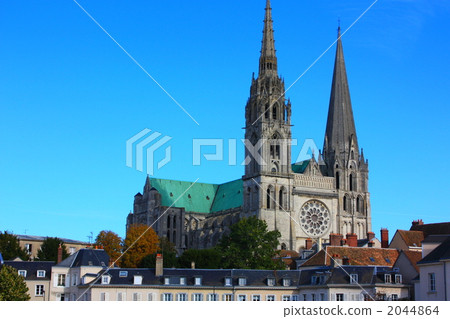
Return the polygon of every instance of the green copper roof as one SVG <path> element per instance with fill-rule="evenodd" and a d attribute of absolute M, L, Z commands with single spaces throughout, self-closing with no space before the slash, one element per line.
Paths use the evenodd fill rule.
<path fill-rule="evenodd" d="M 294 173 L 298 173 L 300 174 L 304 173 L 304 172 L 308 165 L 310 161 L 311 160 L 306 160 L 304 161 L 292 164 L 292 170 Z"/>
<path fill-rule="evenodd" d="M 243 198 L 242 194 L 243 188 L 243 182 L 241 179 L 223 184 L 217 184 L 195 183 L 180 181 L 150 178 L 151 186 L 157 190 L 161 194 L 163 206 L 184 207 L 186 212 L 211 213 L 225 210 L 242 206 Z"/>

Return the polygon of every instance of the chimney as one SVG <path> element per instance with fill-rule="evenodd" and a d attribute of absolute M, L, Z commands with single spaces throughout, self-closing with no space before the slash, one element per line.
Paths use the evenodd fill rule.
<path fill-rule="evenodd" d="M 418 219 L 420 220 L 415 220 L 412 222 L 412 226 L 423 225 L 424 225 L 424 224 L 422 219 Z"/>
<path fill-rule="evenodd" d="M 307 250 L 311 250 L 313 245 L 312 239 L 311 238 L 307 238 L 309 239 L 306 239 L 305 244 L 305 249 Z"/>
<path fill-rule="evenodd" d="M 381 248 L 388 248 L 389 246 L 389 234 L 388 229 L 384 228 L 382 228 L 381 231 Z"/>
<path fill-rule="evenodd" d="M 341 241 L 343 237 L 341 234 L 339 234 L 331 233 L 329 236 L 330 246 L 341 246 Z"/>
<path fill-rule="evenodd" d="M 341 266 L 343 262 L 339 255 L 338 254 L 334 254 L 333 253 L 332 258 L 330 261 L 332 267 L 336 268 Z"/>
<path fill-rule="evenodd" d="M 370 243 L 375 237 L 375 233 L 371 232 L 367 232 L 367 239 Z"/>
<path fill-rule="evenodd" d="M 355 247 L 359 246 L 357 244 L 357 235 L 353 233 L 348 233 L 347 236 L 347 243 L 349 247 Z"/>
<path fill-rule="evenodd" d="M 58 248 L 57 259 L 57 264 L 61 263 L 62 261 L 63 254 L 62 245 L 60 244 Z"/>
<path fill-rule="evenodd" d="M 162 254 L 158 254 L 156 255 L 156 259 L 155 276 L 159 277 L 162 276 L 163 276 L 163 256 Z"/>
<path fill-rule="evenodd" d="M 196 266 L 195 261 L 192 261 L 191 264 L 191 269 L 195 269 Z"/>
<path fill-rule="evenodd" d="M 344 256 L 342 260 L 342 264 L 345 265 L 350 265 L 350 261 L 348 257 L 346 256 Z"/>

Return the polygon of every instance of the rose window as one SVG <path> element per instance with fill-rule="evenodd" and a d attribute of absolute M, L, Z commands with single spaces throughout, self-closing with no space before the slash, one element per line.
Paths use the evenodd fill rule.
<path fill-rule="evenodd" d="M 301 209 L 300 216 L 300 224 L 305 233 L 312 237 L 319 237 L 323 235 L 329 229 L 330 225 L 330 214 L 326 206 L 322 203 L 316 200 L 312 200 L 304 204 Z"/>

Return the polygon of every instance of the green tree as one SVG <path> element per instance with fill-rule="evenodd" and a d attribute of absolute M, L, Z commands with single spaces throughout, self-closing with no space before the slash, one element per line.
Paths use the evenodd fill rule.
<path fill-rule="evenodd" d="M 155 231 L 147 226 L 142 224 L 132 224 L 127 231 L 127 235 L 123 243 L 124 254 L 121 261 L 121 267 L 130 268 L 136 268 L 140 266 L 143 259 L 148 255 L 154 254 L 158 251 L 159 247 L 159 240 L 157 235 Z"/>
<path fill-rule="evenodd" d="M 141 260 L 139 267 L 144 268 L 154 268 L 156 263 L 156 256 L 158 253 L 163 255 L 163 267 L 168 268 L 177 267 L 177 255 L 176 246 L 166 237 L 159 237 L 159 248 L 157 252 L 153 254 L 148 255 Z"/>
<path fill-rule="evenodd" d="M 183 254 L 178 260 L 178 266 L 181 268 L 191 268 L 191 263 L 195 261 L 195 267 L 201 269 L 217 269 L 222 268 L 222 254 L 218 248 L 213 248 L 209 249 L 192 249 L 186 250 Z"/>
<path fill-rule="evenodd" d="M 122 251 L 122 238 L 117 234 L 115 232 L 102 230 L 96 238 L 96 245 L 102 246 L 106 253 L 109 255 L 111 262 L 115 262 L 121 255 Z"/>
<path fill-rule="evenodd" d="M 4 233 L 0 232 L 0 251 L 2 254 L 4 260 L 12 260 L 18 257 L 25 261 L 29 260 L 29 256 L 26 250 L 21 248 L 19 244 L 19 239 L 14 235 L 6 231 Z"/>
<path fill-rule="evenodd" d="M 241 219 L 238 223 L 234 224 L 230 227 L 231 233 L 227 236 L 222 237 L 219 246 L 222 252 L 222 256 L 223 268 L 254 269 L 285 269 L 285 267 L 280 259 L 275 257 L 278 253 L 277 248 L 279 245 L 279 239 L 281 236 L 279 231 L 268 231 L 266 222 L 258 219 L 255 216 Z"/>
<path fill-rule="evenodd" d="M 38 252 L 37 256 L 37 260 L 42 261 L 53 261 L 57 262 L 58 260 L 58 249 L 61 244 L 62 252 L 62 260 L 66 259 L 69 255 L 67 251 L 66 247 L 62 240 L 56 237 L 47 237 L 43 242 Z"/>
<path fill-rule="evenodd" d="M 30 299 L 27 286 L 23 277 L 19 275 L 16 269 L 12 267 L 7 265 L 3 265 L 0 270 L 0 301 L 26 301 Z"/>

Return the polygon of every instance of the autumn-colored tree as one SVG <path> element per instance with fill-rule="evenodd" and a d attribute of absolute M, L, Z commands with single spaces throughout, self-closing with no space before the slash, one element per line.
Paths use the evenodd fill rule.
<path fill-rule="evenodd" d="M 12 267 L 7 265 L 2 265 L 0 271 L 0 301 L 26 301 L 30 299 L 28 292 L 28 288 L 23 277 L 19 275 L 16 269 Z"/>
<path fill-rule="evenodd" d="M 115 262 L 121 255 L 122 251 L 122 239 L 119 235 L 112 231 L 103 230 L 97 235 L 95 245 L 102 246 L 105 251 L 109 256 L 111 262 Z"/>
<path fill-rule="evenodd" d="M 127 235 L 123 243 L 123 248 L 124 254 L 122 258 L 121 265 L 122 267 L 131 268 L 137 268 L 141 263 L 142 259 L 148 255 L 153 254 L 158 251 L 159 247 L 159 240 L 157 235 L 155 231 L 151 228 L 145 225 L 139 224 L 134 224 L 129 227 L 127 231 Z"/>

